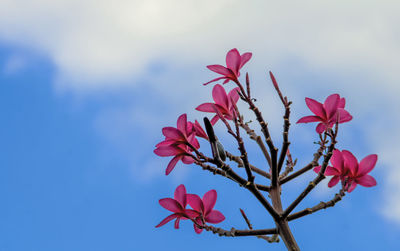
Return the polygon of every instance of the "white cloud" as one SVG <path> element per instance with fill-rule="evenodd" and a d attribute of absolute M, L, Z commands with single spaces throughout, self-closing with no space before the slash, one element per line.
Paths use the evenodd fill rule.
<path fill-rule="evenodd" d="M 400 3 L 396 1 L 316 1 L 288 1 L 190 0 L 117 0 L 113 1 L 85 0 L 1 0 L 0 5 L 0 40 L 40 52 L 53 62 L 57 71 L 56 81 L 62 88 L 86 92 L 99 89 L 135 85 L 139 83 L 138 79 L 146 78 L 154 90 L 178 108 L 192 107 L 205 97 L 205 91 L 200 91 L 200 86 L 192 87 L 206 80 L 200 71 L 193 72 L 194 67 L 223 61 L 225 51 L 234 47 L 255 52 L 249 69 L 259 72 L 254 82 L 265 84 L 264 75 L 260 74 L 265 68 L 280 69 L 278 76 L 285 83 L 294 83 L 296 76 L 310 79 L 310 83 L 304 83 L 300 86 L 287 86 L 287 92 L 296 101 L 301 101 L 305 94 L 318 90 L 325 93 L 330 89 L 345 94 L 353 112 L 359 115 L 354 121 L 363 127 L 364 137 L 371 141 L 371 148 L 389 160 L 398 150 L 387 151 L 388 139 L 400 138 L 398 130 L 400 123 L 398 112 L 400 108 L 400 78 L 398 74 L 400 51 L 400 31 L 398 27 L 400 20 Z M 390 190 L 400 190 L 400 185 L 394 177 L 400 177 L 400 170 L 387 160 Z M 166 63 L 169 68 L 164 72 L 149 76 L 153 62 Z M 330 83 L 328 77 L 322 79 L 330 84 L 316 85 L 313 76 L 334 76 L 338 83 Z M 390 204 L 400 208 L 399 195 L 387 197 Z M 276 105 L 270 106 L 264 105 L 267 114 L 277 115 Z M 400 220 L 400 209 L 386 214 Z M 133 110 L 137 114 L 150 114 L 145 106 L 142 110 Z M 189 93 L 196 93 L 183 102 L 179 98 Z M 146 125 L 155 121 L 150 117 L 141 121 Z M 112 132 L 110 137 L 122 138 L 118 133 Z M 108 119 L 101 118 L 107 128 Z M 117 119 L 127 115 L 116 114 Z M 393 127 L 386 128 L 389 121 Z"/>

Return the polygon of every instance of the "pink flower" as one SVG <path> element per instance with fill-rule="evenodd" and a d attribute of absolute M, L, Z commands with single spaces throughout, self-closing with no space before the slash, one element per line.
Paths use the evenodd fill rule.
<path fill-rule="evenodd" d="M 223 76 L 212 80 L 204 84 L 205 85 L 219 80 L 224 79 L 223 85 L 231 80 L 235 82 L 237 82 L 240 75 L 240 69 L 251 59 L 252 55 L 253 54 L 248 52 L 241 55 L 240 54 L 236 48 L 234 48 L 229 51 L 226 56 L 226 63 L 227 67 L 225 67 L 221 65 L 208 65 L 207 68 L 219 74 L 223 75 Z"/>
<path fill-rule="evenodd" d="M 217 210 L 213 210 L 217 199 L 217 193 L 215 190 L 211 190 L 204 194 L 202 200 L 197 194 L 187 194 L 188 204 L 196 211 L 200 214 L 195 220 L 199 225 L 203 226 L 205 222 L 216 224 L 221 222 L 225 220 L 224 216 L 221 212 Z M 200 234 L 203 230 L 194 224 L 194 229 L 196 233 Z"/>
<path fill-rule="evenodd" d="M 336 123 L 337 119 L 337 113 L 339 113 L 339 123 L 349 122 L 353 117 L 344 109 L 345 105 L 345 99 L 340 97 L 338 94 L 332 94 L 325 100 L 324 105 L 315 100 L 309 98 L 305 98 L 306 103 L 308 107 L 316 116 L 307 116 L 303 117 L 296 122 L 299 123 L 320 122 L 316 128 L 317 133 L 321 134 L 329 128 L 331 128 Z"/>
<path fill-rule="evenodd" d="M 168 216 L 159 223 L 156 227 L 157 228 L 162 226 L 174 219 L 176 219 L 175 224 L 175 228 L 178 229 L 179 227 L 179 223 L 181 219 L 189 219 L 189 218 L 193 219 L 199 216 L 199 213 L 194 211 L 190 209 L 186 209 L 187 204 L 186 193 L 186 187 L 182 184 L 176 188 L 174 195 L 174 199 L 170 198 L 159 199 L 159 204 L 164 208 L 174 213 Z"/>
<path fill-rule="evenodd" d="M 233 89 L 227 94 L 225 90 L 221 85 L 218 84 L 213 87 L 212 94 L 215 103 L 204 103 L 198 106 L 196 110 L 204 112 L 216 113 L 216 108 L 226 119 L 231 120 L 234 118 L 234 113 L 235 111 L 234 106 L 237 102 L 239 98 L 238 92 L 239 88 L 237 87 Z M 215 115 L 211 121 L 212 126 L 219 120 L 219 116 Z"/>
<path fill-rule="evenodd" d="M 173 170 L 177 163 L 180 159 L 184 164 L 192 164 L 195 160 L 189 155 L 193 150 L 186 144 L 189 143 L 196 149 L 200 148 L 199 142 L 196 138 L 196 136 L 202 137 L 208 139 L 207 135 L 204 131 L 200 124 L 196 121 L 193 123 L 187 121 L 187 114 L 182 114 L 177 121 L 177 128 L 171 127 L 164 127 L 162 130 L 163 135 L 165 136 L 165 140 L 157 144 L 154 153 L 159 156 L 165 157 L 170 156 L 175 156 L 169 163 L 166 170 L 166 176 Z"/>
<path fill-rule="evenodd" d="M 336 185 L 340 180 L 344 183 L 347 179 L 347 184 L 348 192 L 352 192 L 358 184 L 365 187 L 371 187 L 377 184 L 376 180 L 371 176 L 367 174 L 372 171 L 376 164 L 377 160 L 377 155 L 373 154 L 366 156 L 359 164 L 355 157 L 352 153 L 346 150 L 340 151 L 335 149 L 330 161 L 333 166 L 328 166 L 325 172 L 325 176 L 333 176 L 329 182 L 327 187 L 332 187 Z M 313 169 L 318 173 L 322 167 L 319 166 Z"/>

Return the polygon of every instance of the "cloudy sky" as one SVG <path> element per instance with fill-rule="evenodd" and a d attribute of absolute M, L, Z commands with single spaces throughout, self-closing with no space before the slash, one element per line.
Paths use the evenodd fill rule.
<path fill-rule="evenodd" d="M 218 190 L 217 208 L 228 218 L 220 225 L 225 228 L 246 228 L 237 208 L 245 208 L 256 227 L 267 228 L 274 226 L 272 220 L 249 194 L 227 181 L 207 174 L 195 167 L 179 164 L 168 177 L 163 174 L 169 158 L 159 158 L 153 154 L 154 145 L 162 140 L 161 127 L 174 125 L 179 114 L 187 113 L 191 121 L 205 116 L 194 109 L 197 105 L 211 100 L 211 86 L 201 86 L 217 75 L 205 69 L 207 64 L 224 64 L 226 52 L 232 48 L 253 52 L 253 57 L 243 70 L 249 72 L 253 83 L 253 92 L 277 143 L 280 139 L 282 108 L 267 77 L 267 71 L 272 69 L 284 93 L 294 102 L 292 112 L 292 152 L 302 166 L 311 160 L 316 138 L 313 125 L 295 125 L 294 121 L 308 113 L 303 97 L 310 97 L 322 102 L 329 94 L 338 93 L 347 99 L 346 106 L 355 119 L 341 127 L 338 148 L 351 150 L 359 160 L 374 152 L 380 157 L 372 175 L 378 180 L 378 186 L 371 188 L 359 187 L 335 207 L 292 223 L 294 235 L 303 250 L 395 250 L 400 233 L 400 170 L 394 158 L 400 153 L 400 114 L 400 78 L 398 74 L 400 67 L 400 4 L 396 1 L 266 1 L 118 0 L 114 1 L 74 0 L 0 0 L 0 199 L 0 250 L 159 250 L 196 250 L 228 248 L 232 250 L 242 250 L 249 245 L 261 249 L 270 244 L 276 250 L 285 250 L 283 243 L 268 244 L 254 238 L 223 239 L 209 233 L 195 234 L 189 222 L 183 222 L 181 230 L 174 230 L 171 223 L 157 230 L 153 227 L 169 213 L 158 205 L 158 199 L 171 196 L 176 186 L 183 183 L 190 192 L 202 194 L 211 189 Z M 298 207 L 303 208 L 331 198 L 337 190 L 326 188 L 326 181 Z M 311 173 L 284 187 L 285 204 L 289 203 L 312 177 Z M 256 148 L 250 144 L 252 162 L 263 164 Z M 226 148 L 237 151 L 228 137 L 222 137 Z"/>

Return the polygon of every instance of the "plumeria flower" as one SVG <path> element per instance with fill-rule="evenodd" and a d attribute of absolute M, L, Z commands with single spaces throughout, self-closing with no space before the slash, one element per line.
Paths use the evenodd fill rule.
<path fill-rule="evenodd" d="M 217 210 L 213 210 L 217 199 L 217 193 L 215 190 L 211 190 L 204 194 L 202 200 L 197 194 L 187 194 L 187 199 L 188 203 L 193 209 L 199 213 L 199 216 L 195 220 L 198 225 L 203 226 L 205 222 L 216 224 L 221 222 L 225 220 L 224 216 L 221 212 Z M 196 233 L 200 234 L 203 229 L 194 224 L 194 229 Z"/>
<path fill-rule="evenodd" d="M 367 156 L 359 163 L 354 155 L 350 152 L 346 150 L 340 151 L 335 149 L 330 161 L 333 166 L 328 166 L 325 172 L 325 176 L 333 176 L 329 182 L 327 187 L 332 187 L 336 185 L 339 181 L 346 182 L 348 192 L 352 192 L 358 184 L 365 187 L 371 187 L 377 184 L 376 180 L 371 176 L 367 174 L 372 171 L 376 164 L 377 160 L 377 154 L 372 154 Z M 322 166 L 317 166 L 319 167 L 314 168 L 314 171 L 318 173 Z"/>
<path fill-rule="evenodd" d="M 333 127 L 337 120 L 338 113 L 339 115 L 339 123 L 343 123 L 352 120 L 352 116 L 344 109 L 345 105 L 345 98 L 340 98 L 339 94 L 333 94 L 328 96 L 323 105 L 316 100 L 308 98 L 305 98 L 306 104 L 308 107 L 315 115 L 303 117 L 296 122 L 299 123 L 319 122 L 316 128 L 317 133 L 321 134 L 328 129 Z"/>
<path fill-rule="evenodd" d="M 174 198 L 165 198 L 159 200 L 159 204 L 164 208 L 174 213 L 168 216 L 159 223 L 156 227 L 157 228 L 162 226 L 174 219 L 176 219 L 174 225 L 177 230 L 179 227 L 179 223 L 181 219 L 193 219 L 199 216 L 199 213 L 195 211 L 190 209 L 186 209 L 187 203 L 187 195 L 185 186 L 181 183 L 176 189 L 174 193 Z"/>
<path fill-rule="evenodd" d="M 194 159 L 190 156 L 190 154 L 192 150 L 191 148 L 185 145 L 168 145 L 166 146 L 160 146 L 154 150 L 154 153 L 159 156 L 164 157 L 174 156 L 168 164 L 165 173 L 167 175 L 171 174 L 170 173 L 174 168 L 178 162 L 178 161 L 182 161 L 185 164 L 190 164 L 194 163 Z"/>
<path fill-rule="evenodd" d="M 188 142 L 189 143 L 193 145 L 194 147 L 198 148 L 200 147 L 199 143 L 195 137 L 196 135 L 196 131 L 195 127 L 192 123 L 187 121 L 187 116 L 186 114 L 182 114 L 182 115 L 178 117 L 177 124 L 177 128 L 171 127 L 164 127 L 162 130 L 163 135 L 166 137 L 165 140 L 157 144 L 156 147 L 172 145 L 173 144 L 184 144 Z"/>
<path fill-rule="evenodd" d="M 204 112 L 217 113 L 215 109 L 217 109 L 226 119 L 231 120 L 234 118 L 235 111 L 234 106 L 237 102 L 239 98 L 239 93 L 238 95 L 239 88 L 237 87 L 233 89 L 227 94 L 225 90 L 221 85 L 218 84 L 213 87 L 212 94 L 215 103 L 204 103 L 198 106 L 196 110 Z M 211 123 L 213 126 L 219 119 L 218 114 L 212 118 Z"/>
<path fill-rule="evenodd" d="M 169 163 L 166 170 L 166 175 L 168 175 L 174 168 L 179 161 L 181 161 L 185 164 L 191 164 L 195 161 L 189 154 L 194 150 L 187 145 L 188 142 L 196 149 L 200 148 L 199 143 L 195 136 L 202 137 L 208 139 L 207 135 L 204 130 L 201 126 L 196 120 L 194 123 L 187 121 L 187 114 L 182 114 L 177 121 L 177 128 L 171 127 L 164 127 L 162 130 L 165 140 L 157 144 L 154 153 L 159 156 L 164 157 L 170 156 L 174 156 Z"/>
<path fill-rule="evenodd" d="M 237 82 L 240 75 L 240 69 L 251 59 L 252 55 L 253 54 L 248 52 L 241 55 L 240 54 L 236 48 L 234 48 L 229 51 L 226 56 L 226 64 L 227 66 L 225 67 L 221 65 L 208 65 L 207 68 L 219 74 L 224 75 L 221 77 L 219 77 L 208 82 L 203 85 L 205 85 L 217 81 L 224 79 L 223 85 L 231 80 L 235 82 Z"/>

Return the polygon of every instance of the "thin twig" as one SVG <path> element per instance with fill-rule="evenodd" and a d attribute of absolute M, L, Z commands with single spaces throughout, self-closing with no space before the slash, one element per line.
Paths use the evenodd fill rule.
<path fill-rule="evenodd" d="M 242 167 L 244 167 L 242 159 L 238 156 L 236 156 L 227 151 L 225 151 L 226 155 L 228 158 L 228 159 L 237 163 L 239 168 Z M 269 179 L 271 178 L 271 175 L 268 173 L 250 164 L 250 167 L 252 171 L 256 173 Z"/>

